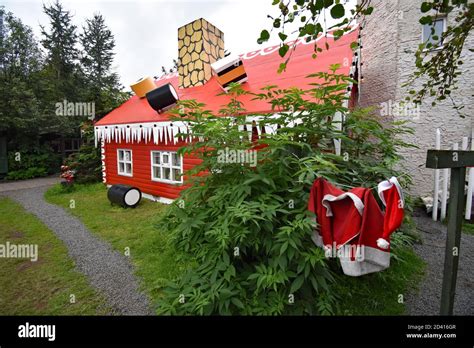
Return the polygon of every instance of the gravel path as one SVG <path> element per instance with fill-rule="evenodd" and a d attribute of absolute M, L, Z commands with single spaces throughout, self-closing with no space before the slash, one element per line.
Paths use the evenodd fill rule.
<path fill-rule="evenodd" d="M 2 193 L 20 203 L 26 210 L 36 215 L 45 225 L 49 227 L 66 246 L 78 270 L 89 278 L 90 284 L 104 294 L 115 315 L 151 315 L 152 313 L 147 297 L 139 291 L 138 281 L 134 275 L 132 266 L 125 256 L 113 250 L 109 244 L 97 238 L 77 219 L 58 206 L 47 203 L 42 196 L 48 187 L 34 187 L 20 190 L 16 190 Z"/>
<path fill-rule="evenodd" d="M 420 286 L 419 292 L 410 295 L 406 302 L 408 314 L 415 315 L 439 315 L 445 250 L 446 236 L 446 226 L 434 221 L 422 211 L 416 211 L 414 214 L 417 227 L 422 239 L 422 244 L 415 244 L 414 248 L 417 254 L 427 263 L 426 274 L 424 279 Z M 454 315 L 474 315 L 474 236 L 462 233 L 460 249 L 460 255 L 454 307 Z"/>
<path fill-rule="evenodd" d="M 23 180 L 7 182 L 0 182 L 0 193 L 4 192 L 29 188 L 33 188 L 45 186 L 50 186 L 60 182 L 61 180 L 59 175 L 54 175 L 48 177 L 31 179 L 27 180 Z"/>

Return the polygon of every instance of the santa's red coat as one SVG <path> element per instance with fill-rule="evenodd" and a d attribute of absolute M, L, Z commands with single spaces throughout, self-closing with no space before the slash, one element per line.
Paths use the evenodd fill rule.
<path fill-rule="evenodd" d="M 328 255 L 339 256 L 344 274 L 358 276 L 369 273 L 380 271 L 389 267 L 390 261 L 389 239 L 392 232 L 396 230 L 402 223 L 404 214 L 404 201 L 401 188 L 396 178 L 392 176 L 390 180 L 384 181 L 378 185 L 378 192 L 381 200 L 386 208 L 384 214 L 369 188 L 354 188 L 347 192 L 343 191 L 322 178 L 318 178 L 313 184 L 311 189 L 308 209 L 316 214 L 317 224 L 317 229 L 313 238 L 314 242 L 325 249 Z"/>

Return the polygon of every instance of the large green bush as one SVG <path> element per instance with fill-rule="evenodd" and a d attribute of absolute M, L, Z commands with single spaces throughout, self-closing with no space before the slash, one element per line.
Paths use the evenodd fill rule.
<path fill-rule="evenodd" d="M 94 139 L 93 126 L 89 124 L 82 124 L 82 135 L 84 142 L 81 146 L 78 152 L 73 154 L 67 159 L 66 164 L 75 172 L 74 177 L 74 181 L 78 183 L 93 183 L 100 182 L 102 178 L 100 151 L 100 147 L 94 147 Z"/>
<path fill-rule="evenodd" d="M 56 173 L 58 172 L 61 161 L 61 156 L 53 151 L 51 147 L 46 144 L 40 145 L 25 144 L 17 149 L 8 151 L 9 172 L 6 177 L 9 180 L 19 180 L 45 176 Z"/>
<path fill-rule="evenodd" d="M 367 110 L 351 111 L 344 107 L 345 92 L 351 79 L 335 73 L 336 66 L 331 74 L 322 73 L 309 76 L 317 80 L 310 90 L 291 89 L 281 90 L 275 87 L 269 87 L 253 97 L 271 102 L 280 116 L 276 119 L 269 115 L 261 115 L 263 124 L 280 126 L 277 134 L 267 134 L 258 141 L 258 162 L 254 168 L 248 164 L 224 163 L 219 158 L 222 149 L 254 150 L 256 144 L 250 141 L 247 132 L 239 131 L 239 126 L 246 124 L 243 106 L 238 97 L 245 92 L 236 86 L 232 90 L 233 101 L 221 112 L 235 117 L 216 117 L 194 101 L 181 101 L 180 107 L 194 134 L 202 138 L 181 151 L 198 153 L 203 162 L 191 173 L 206 172 L 204 176 L 195 176 L 193 185 L 170 208 L 158 227 L 168 230 L 177 249 L 194 261 L 194 267 L 163 289 L 163 298 L 159 305 L 159 312 L 166 314 L 233 314 L 256 315 L 293 314 L 330 314 L 338 312 L 337 303 L 338 295 L 333 284 L 337 261 L 325 259 L 323 251 L 315 246 L 311 239 L 314 228 L 314 217 L 307 212 L 309 190 L 316 177 L 324 177 L 337 184 L 374 186 L 381 180 L 398 173 L 392 168 L 398 159 L 397 147 L 406 145 L 396 139 L 396 134 L 409 131 L 399 123 L 385 127 Z M 337 131 L 331 116 L 340 111 L 347 116 L 343 132 Z M 342 139 L 342 156 L 334 155 L 334 138 Z"/>

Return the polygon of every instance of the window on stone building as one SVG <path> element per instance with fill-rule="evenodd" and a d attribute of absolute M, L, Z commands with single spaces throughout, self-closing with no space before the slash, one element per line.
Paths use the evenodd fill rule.
<path fill-rule="evenodd" d="M 442 35 L 446 28 L 446 18 L 444 17 L 433 18 L 433 24 L 424 24 L 422 30 L 422 39 L 423 43 L 427 43 L 426 49 L 434 49 L 439 47 L 443 45 L 442 39 Z"/>

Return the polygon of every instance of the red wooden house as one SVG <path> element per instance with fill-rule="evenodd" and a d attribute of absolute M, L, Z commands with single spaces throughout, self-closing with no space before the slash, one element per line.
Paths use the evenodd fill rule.
<path fill-rule="evenodd" d="M 260 92 L 262 87 L 275 84 L 281 88 L 295 87 L 310 88 L 309 83 L 315 82 L 305 76 L 320 71 L 329 71 L 329 66 L 338 63 L 341 67 L 338 73 L 350 75 L 357 79 L 358 63 L 358 50 L 354 51 L 350 43 L 358 41 L 358 28 L 354 29 L 335 42 L 329 35 L 330 49 L 319 53 L 317 59 L 312 58 L 314 41 L 307 43 L 302 38 L 288 44 L 296 44 L 286 71 L 278 75 L 277 71 L 282 60 L 278 53 L 279 45 L 272 46 L 243 54 L 236 58 L 224 57 L 223 33 L 218 29 L 203 19 L 199 19 L 178 29 L 179 51 L 179 68 L 177 73 L 168 74 L 156 80 L 148 79 L 141 80 L 131 87 L 136 94 L 95 124 L 96 142 L 101 145 L 103 181 L 106 185 L 125 184 L 137 187 L 142 190 L 144 197 L 168 203 L 178 197 L 187 180 L 185 173 L 198 163 L 198 159 L 187 156 L 181 157 L 175 152 L 185 144 L 183 139 L 176 139 L 175 134 L 187 132 L 184 122 L 171 122 L 170 117 L 165 108 L 159 107 L 171 103 L 169 98 L 193 99 L 206 104 L 207 109 L 217 112 L 230 101 L 229 97 L 221 94 L 229 82 L 241 82 L 244 89 L 253 92 Z M 244 95 L 242 99 L 252 125 L 252 113 L 271 112 L 271 105 L 264 101 L 252 100 Z M 355 84 L 348 93 L 353 103 L 357 95 Z M 317 40 L 326 40 L 324 36 Z"/>

